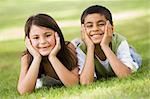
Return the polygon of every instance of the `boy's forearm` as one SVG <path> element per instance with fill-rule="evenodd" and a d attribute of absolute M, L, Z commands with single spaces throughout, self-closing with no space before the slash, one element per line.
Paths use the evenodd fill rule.
<path fill-rule="evenodd" d="M 110 48 L 109 46 L 101 46 L 101 47 L 103 50 L 112 68 L 116 75 L 120 78 L 127 76 L 130 74 L 131 74 L 131 70 L 125 65 L 120 61 Z"/>
<path fill-rule="evenodd" d="M 92 83 L 94 79 L 94 70 L 95 72 L 94 65 L 94 49 L 90 48 L 87 49 L 87 54 L 84 66 L 80 76 L 80 83 L 84 85 L 86 85 Z"/>

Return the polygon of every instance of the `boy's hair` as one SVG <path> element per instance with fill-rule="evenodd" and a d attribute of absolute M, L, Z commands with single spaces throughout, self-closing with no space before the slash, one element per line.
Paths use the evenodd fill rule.
<path fill-rule="evenodd" d="M 113 22 L 111 12 L 105 7 L 98 5 L 95 5 L 91 6 L 84 10 L 84 11 L 81 16 L 81 24 L 84 24 L 85 18 L 87 15 L 97 13 L 101 15 L 104 15 L 107 20 L 109 20 L 110 24 L 113 25 Z"/>

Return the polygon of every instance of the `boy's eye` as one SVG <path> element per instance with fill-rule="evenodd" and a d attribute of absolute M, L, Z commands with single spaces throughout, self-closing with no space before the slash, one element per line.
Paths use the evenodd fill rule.
<path fill-rule="evenodd" d="M 88 28 L 89 28 L 93 26 L 92 24 L 90 24 L 85 26 Z"/>
<path fill-rule="evenodd" d="M 106 24 L 104 23 L 99 23 L 98 26 L 104 26 Z"/>

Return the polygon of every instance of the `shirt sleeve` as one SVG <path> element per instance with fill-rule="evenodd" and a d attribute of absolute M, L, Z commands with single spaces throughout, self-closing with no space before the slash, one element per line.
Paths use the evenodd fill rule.
<path fill-rule="evenodd" d="M 86 54 L 81 50 L 79 46 L 80 46 L 81 43 L 84 43 L 79 39 L 75 39 L 70 42 L 76 47 L 76 49 L 77 56 L 79 69 L 79 73 L 80 75 L 84 67 L 84 65 L 86 58 Z M 94 73 L 94 77 L 97 78 L 95 71 Z"/>
<path fill-rule="evenodd" d="M 41 79 L 39 77 L 36 82 L 35 89 L 39 89 L 40 88 L 43 86 L 43 83 Z"/>
<path fill-rule="evenodd" d="M 137 65 L 138 64 L 134 62 L 131 56 L 129 46 L 126 40 L 125 40 L 123 41 L 122 41 L 117 50 L 117 58 L 124 64 L 132 70 L 132 72 L 138 71 L 136 70 L 140 67 Z"/>

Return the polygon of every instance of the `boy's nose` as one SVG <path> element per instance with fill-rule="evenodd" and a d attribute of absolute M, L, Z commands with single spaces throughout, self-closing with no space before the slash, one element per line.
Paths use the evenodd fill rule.
<path fill-rule="evenodd" d="M 106 27 L 102 26 L 94 25 L 93 27 L 93 31 L 104 31 L 104 28 Z"/>
<path fill-rule="evenodd" d="M 98 31 L 99 29 L 100 28 L 96 25 L 93 26 L 93 31 Z"/>

